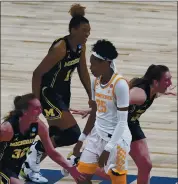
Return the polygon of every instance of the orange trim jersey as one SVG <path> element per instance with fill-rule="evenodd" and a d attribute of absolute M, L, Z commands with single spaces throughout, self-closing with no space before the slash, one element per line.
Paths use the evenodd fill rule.
<path fill-rule="evenodd" d="M 129 99 L 127 99 L 122 98 L 125 96 L 124 93 L 128 93 L 128 85 L 126 80 L 120 75 L 116 73 L 114 73 L 111 79 L 106 85 L 102 85 L 100 82 L 100 78 L 96 78 L 96 79 L 92 81 L 92 98 L 97 104 L 97 108 L 95 126 L 98 133 L 104 140 L 108 141 L 109 139 L 108 137 L 104 137 L 101 132 L 104 132 L 112 135 L 118 123 L 118 113 L 117 115 L 118 108 L 128 107 L 129 105 Z M 122 138 L 127 137 L 130 139 L 130 131 L 128 127 L 129 126 L 126 126 Z"/>

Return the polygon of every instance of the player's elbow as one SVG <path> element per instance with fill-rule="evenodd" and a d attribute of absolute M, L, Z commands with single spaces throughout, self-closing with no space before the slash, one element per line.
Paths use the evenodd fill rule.
<path fill-rule="evenodd" d="M 1 125 L 0 134 L 0 142 L 9 141 L 12 139 L 13 135 L 12 131 L 7 128 L 8 127 L 2 126 Z"/>

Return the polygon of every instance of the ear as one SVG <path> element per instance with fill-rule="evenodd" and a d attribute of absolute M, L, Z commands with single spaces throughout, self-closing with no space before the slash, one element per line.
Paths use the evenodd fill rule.
<path fill-rule="evenodd" d="M 27 115 L 28 114 L 27 111 L 23 110 L 22 113 L 23 111 L 23 115 Z"/>
<path fill-rule="evenodd" d="M 156 80 L 154 80 L 153 83 L 155 87 L 158 87 L 158 81 Z"/>
<path fill-rule="evenodd" d="M 77 28 L 71 28 L 71 34 L 76 34 L 77 30 Z"/>

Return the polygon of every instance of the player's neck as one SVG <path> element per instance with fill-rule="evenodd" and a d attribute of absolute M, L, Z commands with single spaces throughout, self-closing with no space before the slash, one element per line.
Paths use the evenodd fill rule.
<path fill-rule="evenodd" d="M 155 88 L 151 86 L 150 89 L 150 98 L 152 98 L 157 92 Z"/>
<path fill-rule="evenodd" d="M 68 37 L 68 41 L 70 45 L 70 46 L 74 52 L 75 51 L 76 51 L 78 44 L 78 43 L 74 37 L 70 35 Z"/>
<path fill-rule="evenodd" d="M 29 118 L 25 116 L 21 116 L 23 117 L 19 118 L 19 128 L 21 133 L 24 134 L 28 129 L 31 123 L 30 121 L 29 123 Z"/>
<path fill-rule="evenodd" d="M 103 75 L 102 74 L 101 81 L 100 81 L 102 85 L 103 83 L 103 85 L 108 83 L 111 79 L 111 78 L 113 75 L 114 72 L 111 68 L 110 72 L 108 72 Z"/>

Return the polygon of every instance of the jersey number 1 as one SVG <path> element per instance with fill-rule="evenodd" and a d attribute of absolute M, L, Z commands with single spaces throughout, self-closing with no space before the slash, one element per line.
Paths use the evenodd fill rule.
<path fill-rule="evenodd" d="M 65 81 L 69 81 L 69 80 L 71 77 L 72 73 L 72 69 L 68 71 L 66 76 L 64 80 Z"/>

